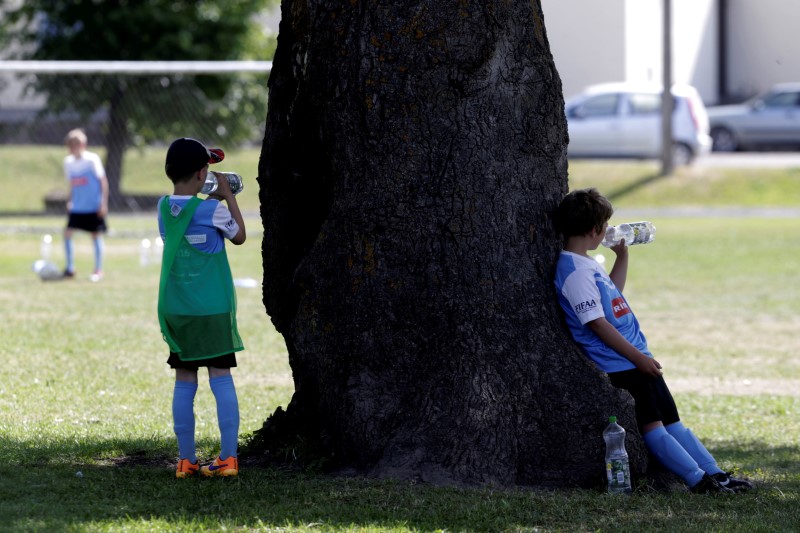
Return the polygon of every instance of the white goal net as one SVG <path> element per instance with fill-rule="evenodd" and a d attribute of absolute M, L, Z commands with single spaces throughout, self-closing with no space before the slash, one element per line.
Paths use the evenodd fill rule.
<path fill-rule="evenodd" d="M 90 147 L 101 153 L 109 180 L 111 209 L 138 210 L 153 208 L 154 200 L 147 186 L 146 172 L 127 179 L 125 175 L 140 170 L 124 164 L 128 152 L 136 149 L 139 155 L 152 151 L 144 148 L 163 149 L 172 139 L 185 136 L 194 137 L 211 146 L 223 146 L 228 150 L 259 146 L 263 140 L 267 109 L 267 83 L 271 67 L 270 61 L 133 62 L 111 61 L 0 61 L 0 150 L 14 170 L 36 178 L 28 193 L 42 197 L 46 212 L 64 212 L 67 197 L 61 168 L 64 136 L 72 129 L 81 128 L 88 134 Z M 30 198 L 24 205 L 33 210 L 39 202 L 39 198 Z"/>
<path fill-rule="evenodd" d="M 126 146 L 135 146 L 184 135 L 188 130 L 210 142 L 225 138 L 227 145 L 260 143 L 263 136 L 267 99 L 267 81 L 271 68 L 270 61 L 125 62 L 121 61 L 0 61 L 0 144 L 61 144 L 65 133 L 75 127 L 84 128 L 95 144 L 103 144 L 111 134 L 124 140 Z"/>

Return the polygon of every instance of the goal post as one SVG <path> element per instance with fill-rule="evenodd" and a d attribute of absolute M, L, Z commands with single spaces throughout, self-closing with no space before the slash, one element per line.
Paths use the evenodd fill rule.
<path fill-rule="evenodd" d="M 61 74 L 178 74 L 182 73 L 205 74 L 213 74 L 247 72 L 270 73 L 272 66 L 272 61 L 73 61 L 62 61 L 6 60 L 0 62 L 0 73 Z"/>

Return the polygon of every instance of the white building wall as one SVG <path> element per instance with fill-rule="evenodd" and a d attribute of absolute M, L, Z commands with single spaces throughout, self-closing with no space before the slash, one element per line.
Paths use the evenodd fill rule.
<path fill-rule="evenodd" d="M 663 37 L 662 0 L 625 0 L 625 29 L 627 46 L 625 61 L 625 76 L 624 81 L 649 82 L 661 83 L 663 75 Z"/>
<path fill-rule="evenodd" d="M 613 81 L 646 81 L 661 82 L 663 74 L 663 0 L 542 0 L 549 41 L 556 65 L 562 79 L 565 98 L 573 95 L 589 84 Z M 697 88 L 704 100 L 715 100 L 718 92 L 717 75 L 717 0 L 672 0 L 672 21 L 672 72 L 673 82 L 691 84 Z"/>
<path fill-rule="evenodd" d="M 715 103 L 719 90 L 719 41 L 718 0 L 673 0 L 673 27 L 672 36 L 673 58 L 673 78 L 677 81 L 690 84 L 697 88 L 704 101 L 709 104 Z"/>
<path fill-rule="evenodd" d="M 775 83 L 800 81 L 800 39 L 796 36 L 800 25 L 800 0 L 728 0 L 729 17 L 728 42 L 728 92 L 743 97 L 751 96 L 767 89 Z"/>
<path fill-rule="evenodd" d="M 674 83 L 690 84 L 696 87 L 705 101 L 715 100 L 718 92 L 717 75 L 718 41 L 716 0 L 672 0 L 672 78 Z M 663 82 L 663 0 L 627 0 L 626 13 L 627 54 L 626 80 Z"/>
<path fill-rule="evenodd" d="M 626 0 L 542 0 L 543 9 L 548 38 L 556 67 L 562 80 L 564 96 L 567 98 L 577 93 L 587 85 L 600 82 L 625 80 L 625 25 L 624 12 Z"/>

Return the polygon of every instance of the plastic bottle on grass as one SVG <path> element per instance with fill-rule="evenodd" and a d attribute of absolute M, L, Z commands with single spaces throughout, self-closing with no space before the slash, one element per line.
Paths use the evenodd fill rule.
<path fill-rule="evenodd" d="M 149 239 L 146 238 L 141 240 L 140 245 L 140 251 L 139 262 L 141 266 L 146 266 L 150 264 L 152 243 Z"/>
<path fill-rule="evenodd" d="M 53 239 L 50 234 L 45 234 L 42 239 L 40 250 L 41 259 L 50 260 L 52 255 L 52 247 Z"/>
<path fill-rule="evenodd" d="M 616 416 L 610 416 L 608 425 L 603 432 L 603 437 L 606 444 L 606 453 L 605 457 L 608 488 L 608 493 L 628 493 L 632 492 L 628 455 L 625 448 L 625 429 L 616 423 Z"/>
<path fill-rule="evenodd" d="M 656 227 L 651 222 L 645 221 L 625 223 L 616 226 L 609 226 L 602 244 L 607 247 L 611 247 L 619 243 L 624 237 L 626 245 L 648 244 L 655 240 Z"/>

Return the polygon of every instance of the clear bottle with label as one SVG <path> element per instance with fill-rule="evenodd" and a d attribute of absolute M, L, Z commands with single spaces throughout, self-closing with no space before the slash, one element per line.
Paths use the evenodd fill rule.
<path fill-rule="evenodd" d="M 46 260 L 50 260 L 52 255 L 52 247 L 53 239 L 50 234 L 45 234 L 42 239 L 40 250 L 40 254 L 42 259 Z"/>
<path fill-rule="evenodd" d="M 606 444 L 606 454 L 605 456 L 607 479 L 608 484 L 607 489 L 609 493 L 628 493 L 632 492 L 628 455 L 625 448 L 625 430 L 616 421 L 616 416 L 610 416 L 608 425 L 603 432 L 603 437 Z"/>
<path fill-rule="evenodd" d="M 208 171 L 206 179 L 200 193 L 209 195 L 214 193 L 218 187 L 218 179 L 227 179 L 228 182 L 233 195 L 236 195 L 243 190 L 243 180 L 241 176 L 235 173 L 230 172 L 212 171 Z"/>
<path fill-rule="evenodd" d="M 150 264 L 152 244 L 150 240 L 146 238 L 141 240 L 140 245 L 140 254 L 139 261 L 141 266 L 146 266 Z"/>
<path fill-rule="evenodd" d="M 655 240 L 656 228 L 652 222 L 644 221 L 625 223 L 608 227 L 604 238 L 601 244 L 609 248 L 617 244 L 624 238 L 626 245 L 648 244 Z"/>

